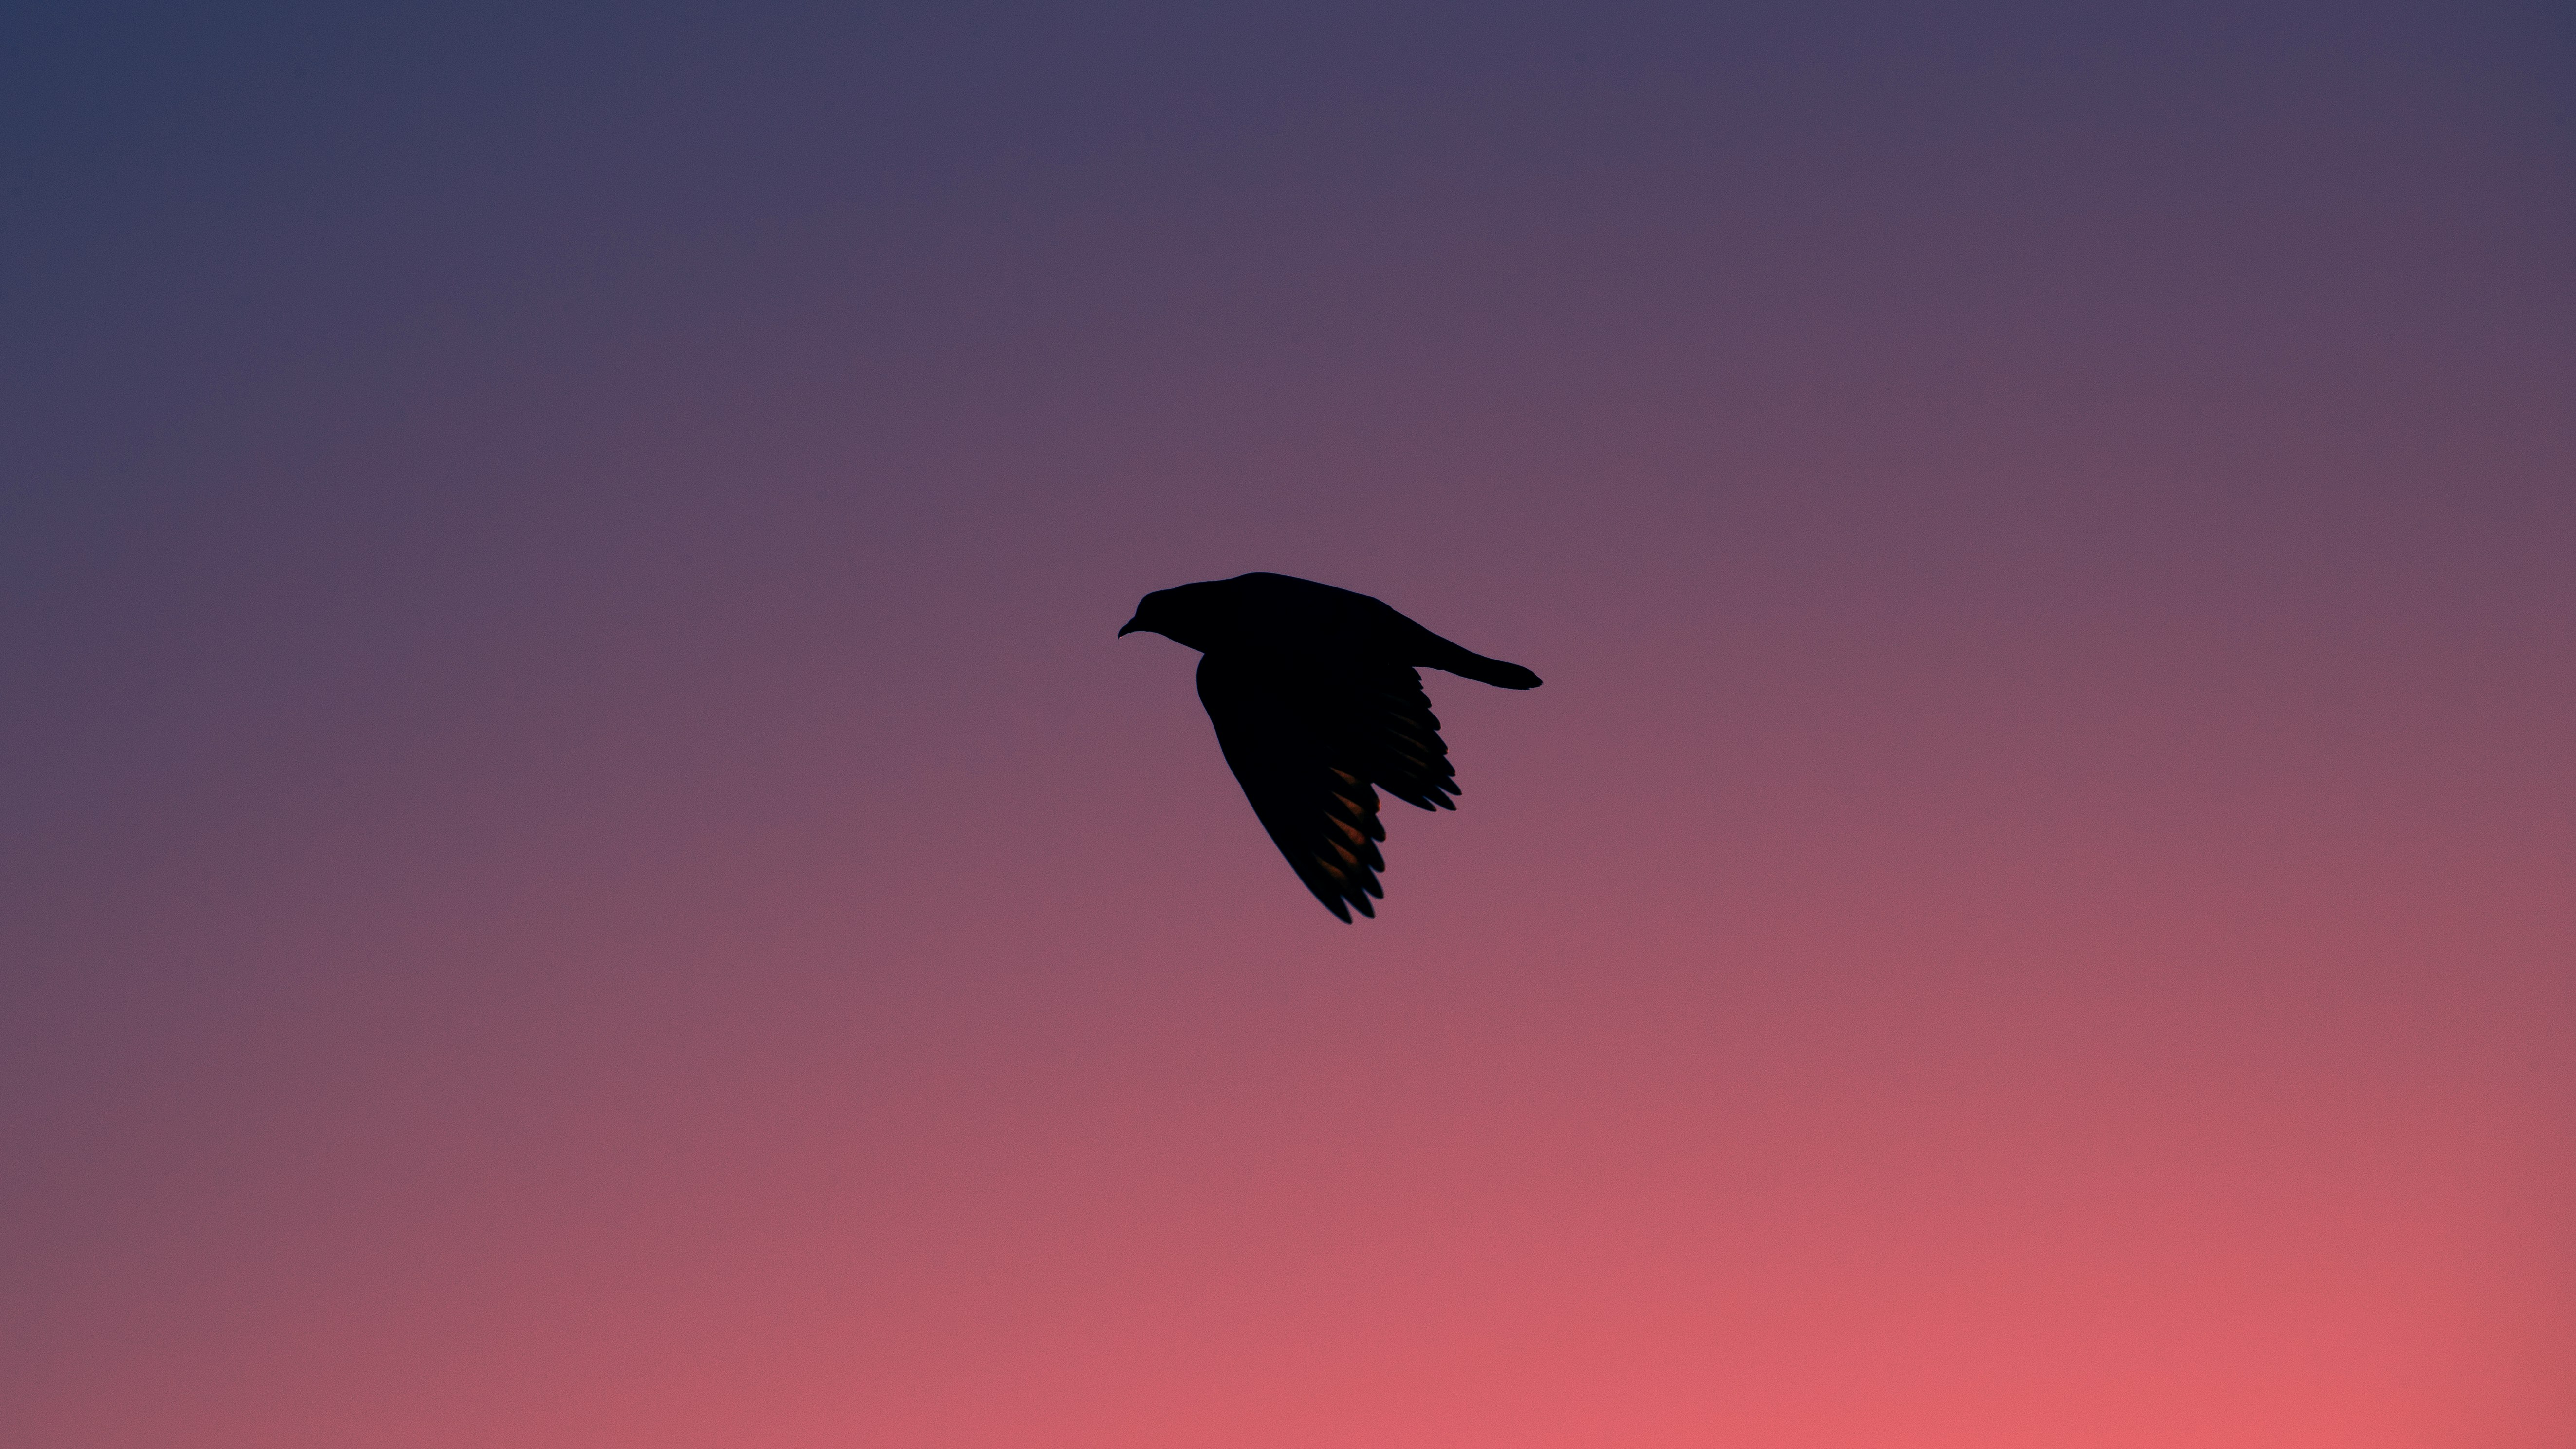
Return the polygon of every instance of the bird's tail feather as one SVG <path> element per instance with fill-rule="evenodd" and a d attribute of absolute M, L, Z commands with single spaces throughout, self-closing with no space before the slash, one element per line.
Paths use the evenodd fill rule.
<path fill-rule="evenodd" d="M 1536 673 L 1522 666 L 1480 655 L 1444 640 L 1446 647 L 1428 662 L 1430 666 L 1501 688 L 1523 690 L 1538 687 L 1542 681 Z"/>

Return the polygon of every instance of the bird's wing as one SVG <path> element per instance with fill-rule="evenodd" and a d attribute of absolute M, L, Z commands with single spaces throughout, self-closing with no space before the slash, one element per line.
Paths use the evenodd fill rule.
<path fill-rule="evenodd" d="M 1458 788 L 1419 676 L 1405 665 L 1326 665 L 1265 654 L 1217 651 L 1202 658 L 1197 684 L 1225 756 L 1262 824 L 1302 881 L 1327 908 L 1347 923 L 1353 910 L 1373 917 L 1372 897 L 1383 897 L 1376 874 L 1385 867 L 1378 845 L 1385 838 L 1375 786 L 1422 808 L 1448 808 Z"/>

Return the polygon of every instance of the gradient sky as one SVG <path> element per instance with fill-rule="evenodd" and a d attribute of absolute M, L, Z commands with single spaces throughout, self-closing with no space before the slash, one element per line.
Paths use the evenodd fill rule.
<path fill-rule="evenodd" d="M 2153 1449 L 2563 1449 L 2576 1435 L 2576 30 L 2542 4 L 1373 7 L 24 6 L 0 41 L 0 1441 L 30 1449 L 1091 1449 Z M 1343 927 L 1299 888 L 1228 778 L 1176 644 L 1112 633 L 1145 590 L 1259 568 L 1355 587 L 1549 681 L 1526 695 L 1430 676 L 1466 792 L 1456 816 L 1393 807 L 1382 919 Z"/>

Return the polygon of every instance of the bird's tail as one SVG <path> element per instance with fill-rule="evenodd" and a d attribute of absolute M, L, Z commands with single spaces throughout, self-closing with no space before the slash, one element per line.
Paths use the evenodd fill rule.
<path fill-rule="evenodd" d="M 1526 667 L 1480 655 L 1445 640 L 1439 640 L 1442 647 L 1427 662 L 1429 666 L 1498 687 L 1519 690 L 1534 688 L 1541 684 L 1541 678 Z"/>

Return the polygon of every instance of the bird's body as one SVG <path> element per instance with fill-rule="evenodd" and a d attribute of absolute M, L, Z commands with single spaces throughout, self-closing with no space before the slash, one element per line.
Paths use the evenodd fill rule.
<path fill-rule="evenodd" d="M 1385 832 L 1378 818 L 1377 788 L 1424 809 L 1449 808 L 1459 790 L 1417 669 L 1429 666 L 1509 689 L 1536 688 L 1539 676 L 1520 666 L 1482 656 L 1444 639 L 1373 597 L 1279 574 L 1255 573 L 1148 593 L 1121 634 L 1150 630 L 1203 652 L 1197 684 L 1226 758 L 1266 830 L 1310 891 L 1346 923 L 1352 910 L 1373 917 Z"/>

